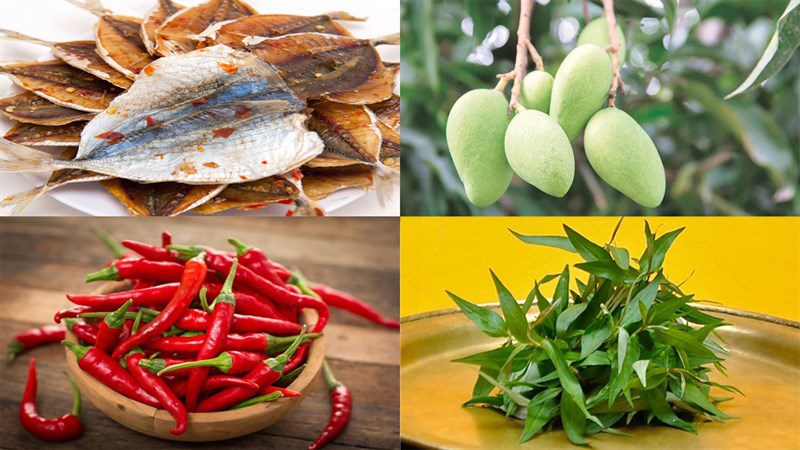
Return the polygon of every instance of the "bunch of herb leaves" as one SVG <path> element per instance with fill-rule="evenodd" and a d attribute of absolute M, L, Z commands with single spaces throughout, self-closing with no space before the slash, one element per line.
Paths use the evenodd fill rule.
<path fill-rule="evenodd" d="M 711 396 L 710 388 L 716 387 L 729 392 L 741 392 L 734 387 L 710 381 L 709 374 L 713 368 L 724 374 L 724 356 L 728 353 L 714 339 L 718 327 L 728 325 L 723 320 L 707 314 L 693 306 L 694 296 L 685 293 L 664 275 L 663 266 L 667 252 L 683 228 L 656 235 L 645 221 L 646 248 L 639 258 L 631 258 L 628 250 L 612 245 L 621 220 L 607 245 L 595 244 L 564 224 L 565 236 L 532 236 L 511 232 L 523 242 L 557 248 L 578 254 L 584 261 L 572 267 L 588 275 L 585 281 L 575 279 L 577 290 L 570 290 L 570 267 L 536 281 L 524 302 L 520 304 L 492 271 L 492 276 L 497 292 L 502 315 L 489 308 L 473 304 L 448 291 L 461 310 L 482 332 L 494 338 L 506 338 L 500 347 L 461 358 L 453 361 L 479 366 L 479 375 L 470 398 L 463 406 L 486 406 L 526 421 L 519 442 L 525 442 L 541 432 L 552 430 L 559 422 L 572 443 L 585 445 L 587 436 L 600 432 L 621 433 L 613 426 L 637 420 L 649 423 L 655 419 L 667 425 L 695 433 L 696 427 L 686 416 L 719 421 L 732 418 L 717 408 L 718 404 L 729 399 Z M 556 286 L 552 300 L 544 297 L 539 287 L 555 280 Z M 527 317 L 535 303 L 538 312 L 530 322 Z"/>

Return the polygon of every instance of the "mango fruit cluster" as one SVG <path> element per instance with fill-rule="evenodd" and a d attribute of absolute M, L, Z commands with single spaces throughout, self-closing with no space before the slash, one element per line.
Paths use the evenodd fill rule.
<path fill-rule="evenodd" d="M 469 201 L 479 207 L 488 206 L 500 199 L 508 188 L 514 173 L 533 186 L 552 196 L 563 197 L 571 187 L 574 178 L 575 164 L 571 143 L 583 132 L 585 153 L 592 168 L 607 183 L 642 206 L 655 207 L 662 203 L 666 187 L 663 164 L 653 141 L 630 115 L 614 107 L 605 107 L 613 76 L 611 57 L 604 49 L 610 42 L 606 20 L 602 17 L 587 24 L 580 34 L 577 47 L 568 54 L 554 76 L 540 70 L 529 73 L 523 78 L 519 103 L 524 108 L 510 120 L 508 114 L 509 103 L 503 92 L 491 89 L 478 89 L 467 92 L 456 101 L 449 114 L 446 129 L 447 143 L 458 174 L 464 185 Z M 624 60 L 626 50 L 622 30 L 618 27 L 620 61 Z"/>

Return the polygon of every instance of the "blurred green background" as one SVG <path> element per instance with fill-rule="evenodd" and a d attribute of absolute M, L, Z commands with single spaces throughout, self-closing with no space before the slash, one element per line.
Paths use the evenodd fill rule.
<path fill-rule="evenodd" d="M 628 55 L 621 72 L 626 92 L 618 97 L 617 106 L 632 115 L 644 127 L 659 149 L 667 174 L 667 193 L 662 205 L 655 209 L 642 208 L 600 180 L 586 163 L 580 138 L 573 143 L 577 160 L 575 182 L 565 198 L 551 198 L 516 177 L 500 202 L 486 208 L 473 207 L 467 200 L 447 149 L 444 131 L 448 112 L 459 96 L 470 89 L 494 87 L 497 74 L 511 71 L 515 54 L 518 0 L 403 0 L 402 5 L 402 183 L 402 215 L 800 215 L 800 203 L 797 192 L 800 151 L 800 59 L 797 52 L 783 69 L 761 87 L 727 101 L 722 98 L 743 82 L 761 56 L 788 1 L 780 0 L 714 0 L 680 1 L 636 0 L 616 1 L 615 10 L 627 40 Z M 582 0 L 536 1 L 532 14 L 531 39 L 545 61 L 545 69 L 554 75 L 560 61 L 574 48 L 578 33 L 585 23 Z M 591 19 L 603 14 L 599 0 L 587 3 Z"/>

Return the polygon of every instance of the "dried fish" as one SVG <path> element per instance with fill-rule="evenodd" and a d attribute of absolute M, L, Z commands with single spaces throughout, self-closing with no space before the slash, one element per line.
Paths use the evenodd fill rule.
<path fill-rule="evenodd" d="M 244 183 L 230 184 L 216 196 L 203 204 L 193 209 L 192 212 L 211 214 L 233 208 L 256 209 L 276 202 L 293 200 L 299 194 L 299 190 L 282 176 L 274 176 L 263 179 Z"/>
<path fill-rule="evenodd" d="M 156 42 L 155 34 L 157 29 L 163 24 L 166 19 L 184 8 L 184 7 L 170 0 L 158 0 L 158 4 L 146 14 L 142 20 L 140 33 L 144 44 L 148 52 L 152 55 L 156 54 L 155 50 Z"/>
<path fill-rule="evenodd" d="M 304 168 L 303 186 L 306 193 L 309 197 L 315 200 L 322 200 L 338 190 L 351 187 L 359 187 L 367 189 L 373 185 L 373 177 L 370 169 L 363 165 L 351 165 L 351 166 L 335 168 Z"/>
<path fill-rule="evenodd" d="M 17 123 L 2 137 L 14 143 L 25 145 L 40 146 L 76 146 L 80 144 L 81 132 L 85 125 L 82 121 L 65 125 L 57 126 L 47 126 L 24 123 Z"/>
<path fill-rule="evenodd" d="M 104 180 L 110 177 L 82 170 L 66 169 L 54 171 L 45 183 L 30 190 L 7 197 L 0 201 L 0 208 L 12 207 L 11 215 L 18 215 L 28 206 L 33 202 L 45 194 L 54 189 L 67 184 L 87 182 Z M 61 157 L 67 159 L 73 158 L 77 152 L 77 148 L 70 148 L 61 153 Z"/>
<path fill-rule="evenodd" d="M 395 130 L 399 130 L 400 122 L 400 95 L 395 94 L 390 98 L 378 103 L 368 105 L 369 108 L 375 113 L 379 120 Z"/>
<path fill-rule="evenodd" d="M 383 164 L 395 170 L 399 170 L 400 146 L 400 135 L 396 130 L 390 127 L 378 119 L 377 125 L 381 133 L 381 138 L 382 138 L 379 156 Z"/>
<path fill-rule="evenodd" d="M 302 98 L 323 98 L 343 103 L 356 104 L 372 104 L 388 99 L 392 96 L 395 83 L 395 73 L 385 67 L 375 47 L 377 45 L 398 43 L 396 35 L 372 40 L 315 33 L 299 33 L 273 38 L 244 39 L 248 49 L 259 58 L 277 66 L 288 86 Z"/>
<path fill-rule="evenodd" d="M 87 72 L 116 86 L 125 89 L 129 88 L 133 82 L 121 73 L 106 63 L 96 52 L 96 45 L 94 41 L 74 41 L 57 43 L 43 40 L 10 30 L 0 29 L 0 38 L 10 39 L 37 44 L 50 47 L 55 56 L 68 64 L 81 70 Z"/>
<path fill-rule="evenodd" d="M 205 3 L 179 11 L 168 18 L 164 22 L 155 32 L 156 53 L 163 56 L 187 52 L 197 49 L 199 35 L 211 25 L 218 22 L 236 19 L 257 14 L 257 11 L 242 1 L 238 0 L 210 0 Z"/>
<path fill-rule="evenodd" d="M 0 99 L 0 112 L 11 119 L 21 122 L 41 125 L 56 126 L 79 121 L 88 121 L 95 115 L 93 114 L 57 105 L 29 91 L 25 91 L 10 97 Z"/>
<path fill-rule="evenodd" d="M 100 182 L 104 187 L 123 204 L 132 215 L 143 216 L 175 216 L 204 203 L 218 194 L 224 189 L 226 185 L 190 185 L 172 182 L 143 184 L 128 180 L 116 178 Z"/>
<path fill-rule="evenodd" d="M 216 44 L 224 44 L 237 49 L 243 49 L 247 46 L 241 41 L 248 37 L 273 37 L 296 33 L 304 33 L 309 32 L 345 36 L 352 36 L 349 32 L 334 20 L 351 21 L 362 21 L 366 19 L 354 17 L 347 12 L 331 12 L 322 15 L 312 16 L 303 16 L 278 14 L 256 15 L 214 24 L 207 28 L 200 36 L 205 39 L 197 45 L 201 47 Z"/>
<path fill-rule="evenodd" d="M 140 35 L 141 19 L 133 17 L 112 14 L 109 10 L 105 9 L 99 0 L 67 0 L 72 4 L 97 16 L 98 21 L 95 27 L 95 38 L 98 55 L 112 67 L 130 79 L 135 79 L 137 74 L 153 60 Z"/>
<path fill-rule="evenodd" d="M 97 113 L 104 110 L 109 104 L 113 98 L 120 94 L 122 90 L 94 76 L 90 75 L 59 60 L 41 62 L 30 62 L 4 65 L 0 66 L 0 73 L 4 74 L 18 85 L 56 104 L 79 110 Z"/>
<path fill-rule="evenodd" d="M 245 182 L 291 171 L 321 153 L 323 145 L 317 134 L 305 128 L 305 104 L 288 89 L 273 67 L 249 54 L 220 45 L 156 60 L 146 69 L 131 89 L 113 101 L 108 109 L 89 122 L 83 132 L 81 145 L 76 160 L 69 162 L 5 140 L 0 141 L 0 171 L 42 171 L 63 168 L 83 169 L 141 182 L 175 181 L 192 184 L 224 184 Z"/>

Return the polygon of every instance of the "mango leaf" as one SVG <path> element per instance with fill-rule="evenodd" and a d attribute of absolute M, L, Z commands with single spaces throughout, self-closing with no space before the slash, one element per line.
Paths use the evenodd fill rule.
<path fill-rule="evenodd" d="M 558 405 L 555 398 L 561 393 L 561 388 L 549 388 L 539 393 L 533 397 L 527 407 L 527 413 L 522 434 L 519 439 L 520 444 L 529 440 L 544 428 L 544 427 L 558 412 Z"/>
<path fill-rule="evenodd" d="M 446 292 L 464 314 L 468 318 L 476 325 L 479 330 L 492 337 L 504 337 L 508 335 L 508 331 L 505 322 L 501 316 L 492 310 L 469 302 L 448 291 Z"/>
<path fill-rule="evenodd" d="M 632 281 L 636 278 L 636 274 L 632 269 L 626 270 L 622 269 L 612 260 L 597 261 L 587 262 L 575 264 L 575 267 L 601 278 L 617 282 L 624 281 Z"/>
<path fill-rule="evenodd" d="M 687 95 L 703 105 L 708 114 L 713 117 L 738 140 L 749 157 L 754 163 L 765 169 L 780 189 L 775 195 L 784 201 L 794 197 L 797 183 L 797 165 L 787 138 L 771 115 L 753 102 L 723 102 L 709 86 L 696 82 L 686 80 L 683 84 L 683 90 Z"/>
<path fill-rule="evenodd" d="M 666 394 L 664 389 L 652 389 L 648 390 L 641 390 L 637 391 L 639 395 L 643 400 L 651 409 L 654 415 L 662 422 L 668 425 L 694 433 L 696 433 L 695 426 L 678 418 L 673 411 L 670 405 L 666 400 Z"/>
<path fill-rule="evenodd" d="M 581 407 L 585 408 L 581 399 L 580 404 L 567 392 L 563 392 L 561 400 L 561 420 L 563 428 L 568 438 L 573 444 L 580 445 L 586 444 L 585 435 L 585 431 L 586 419 L 582 411 Z"/>
<path fill-rule="evenodd" d="M 584 260 L 588 262 L 600 260 L 612 260 L 611 255 L 602 247 L 590 241 L 566 225 L 562 225 L 573 247 L 576 251 Z"/>
<path fill-rule="evenodd" d="M 522 241 L 529 244 L 552 247 L 557 248 L 575 253 L 578 253 L 570 241 L 567 237 L 559 236 L 523 235 L 509 228 L 509 231 L 515 236 Z"/>
<path fill-rule="evenodd" d="M 494 272 L 490 270 L 491 276 L 495 285 L 499 300 L 500 305 L 508 328 L 512 335 L 520 342 L 526 343 L 531 341 L 528 335 L 528 322 L 520 306 L 513 296 L 497 277 Z"/>
<path fill-rule="evenodd" d="M 765 82 L 780 71 L 789 61 L 800 43 L 800 0 L 791 0 L 776 24 L 774 32 L 759 61 L 742 84 L 724 98 L 728 99 L 753 89 Z"/>

